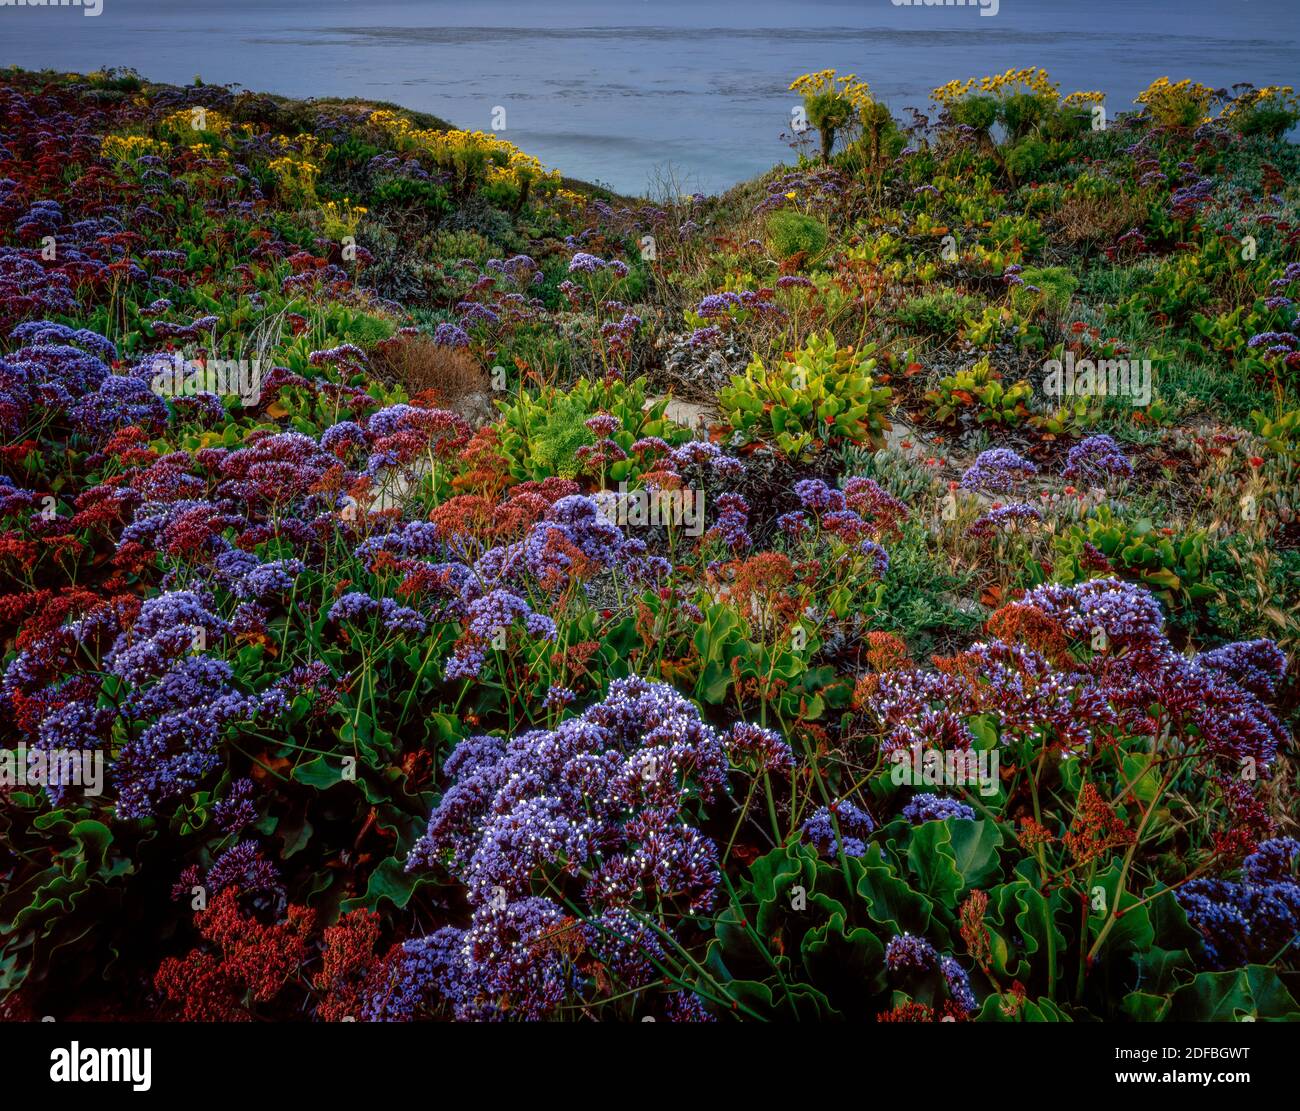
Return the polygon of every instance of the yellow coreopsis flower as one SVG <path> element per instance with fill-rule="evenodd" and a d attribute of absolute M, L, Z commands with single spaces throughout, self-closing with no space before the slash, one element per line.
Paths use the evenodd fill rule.
<path fill-rule="evenodd" d="M 1067 107 L 1076 107 L 1088 104 L 1099 104 L 1104 102 L 1105 94 L 1098 91 L 1075 91 L 1064 98 L 1063 104 Z"/>
<path fill-rule="evenodd" d="M 119 162 L 133 162 L 139 158 L 148 155 L 166 158 L 171 149 L 168 143 L 143 136 L 123 136 L 105 135 L 101 143 L 101 153 L 105 158 Z"/>
<path fill-rule="evenodd" d="M 190 108 L 184 108 L 170 114 L 162 120 L 159 126 L 161 130 L 178 137 L 187 137 L 196 132 L 204 132 L 223 137 L 230 133 L 233 127 L 232 122 L 218 111 L 201 106 L 194 106 Z"/>
<path fill-rule="evenodd" d="M 1004 73 L 968 79 L 964 81 L 953 80 L 933 90 L 932 97 L 936 103 L 947 105 L 959 100 L 976 87 L 982 95 L 1009 95 L 1022 94 L 1055 98 L 1059 96 L 1059 87 L 1050 78 L 1049 72 L 1041 68 L 1008 69 Z"/>

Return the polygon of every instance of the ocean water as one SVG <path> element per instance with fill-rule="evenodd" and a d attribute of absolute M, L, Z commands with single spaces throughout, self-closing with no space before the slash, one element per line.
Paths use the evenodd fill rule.
<path fill-rule="evenodd" d="M 1191 77 L 1217 87 L 1244 81 L 1300 85 L 1300 0 L 999 0 L 996 16 L 981 16 L 979 8 L 897 7 L 889 0 L 274 0 L 102 0 L 103 14 L 91 18 L 78 8 L 0 7 L 0 65 L 82 71 L 113 65 L 131 66 L 154 80 L 184 83 L 195 78 L 294 96 L 350 96 L 386 100 L 436 114 L 461 127 L 490 129 L 496 108 L 505 108 L 505 137 L 567 175 L 604 183 L 624 193 L 643 193 L 669 178 L 680 188 L 715 192 L 764 170 L 791 153 L 781 137 L 796 101 L 786 87 L 801 72 L 831 67 L 856 74 L 895 110 L 927 106 L 929 90 L 945 81 L 1030 65 L 1047 67 L 1064 89 L 1102 89 L 1112 112 L 1123 110 L 1154 76 Z"/>

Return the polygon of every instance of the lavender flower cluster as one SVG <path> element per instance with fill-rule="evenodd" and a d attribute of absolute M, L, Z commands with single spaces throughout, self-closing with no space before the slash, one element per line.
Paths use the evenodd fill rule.
<path fill-rule="evenodd" d="M 119 635 L 104 660 L 110 672 L 129 684 L 121 712 L 124 722 L 143 721 L 150 723 L 120 747 L 113 769 L 118 789 L 117 812 L 123 817 L 146 817 L 158 813 L 161 805 L 192 790 L 221 764 L 220 744 L 225 728 L 231 723 L 276 716 L 288 707 L 283 694 L 274 688 L 255 696 L 237 690 L 229 663 L 194 651 L 215 644 L 229 633 L 229 625 L 209 609 L 209 601 L 191 592 L 179 591 L 146 599 L 134 624 Z"/>
<path fill-rule="evenodd" d="M 903 818 L 915 825 L 931 821 L 942 821 L 950 819 L 967 820 L 975 820 L 976 814 L 972 807 L 955 799 L 923 792 L 915 795 L 904 807 L 901 812 Z"/>
<path fill-rule="evenodd" d="M 999 447 L 983 451 L 961 477 L 960 486 L 966 490 L 985 494 L 1010 492 L 1017 486 L 1038 473 L 1038 467 L 1010 449 Z"/>
<path fill-rule="evenodd" d="M 727 789 L 728 748 L 773 750 L 769 740 L 746 725 L 731 740 L 704 722 L 694 704 L 665 685 L 631 677 L 612 682 L 606 699 L 550 730 L 528 732 L 513 738 L 471 737 L 454 749 L 443 770 L 453 781 L 408 859 L 407 870 L 444 867 L 466 885 L 473 917 L 465 930 L 443 930 L 429 940 L 439 958 L 422 973 L 459 1018 L 492 1017 L 508 997 L 513 1012 L 530 1019 L 546 1017 L 568 996 L 590 988 L 566 954 L 576 946 L 600 951 L 614 977 L 632 989 L 650 984 L 655 972 L 649 957 L 661 954 L 656 931 L 647 924 L 648 908 L 671 904 L 695 912 L 710 906 L 718 880 L 717 847 L 682 817 L 689 802 L 711 800 Z M 571 917 L 562 900 L 591 908 L 581 923 Z"/>
<path fill-rule="evenodd" d="M 982 537 L 990 536 L 1000 529 L 1005 529 L 1022 522 L 1042 522 L 1043 514 L 1037 507 L 1024 503 L 1013 503 L 1006 505 L 995 506 L 975 521 L 968 530 L 971 536 Z"/>
<path fill-rule="evenodd" d="M 1089 480 L 1101 480 L 1107 478 L 1130 478 L 1134 473 L 1131 463 L 1109 435 L 1094 435 L 1086 438 L 1070 449 L 1062 476 L 1070 481 Z"/>
<path fill-rule="evenodd" d="M 1018 605 L 1037 611 L 1077 645 L 1105 645 L 1070 666 L 1056 667 L 1034 648 L 997 640 L 976 644 L 962 655 L 979 681 L 962 674 L 906 669 L 884 674 L 870 704 L 885 729 L 885 750 L 914 747 L 968 749 L 975 743 L 965 719 L 983 713 L 997 720 L 1004 743 L 1017 736 L 1045 734 L 1067 751 L 1088 752 L 1099 735 L 1120 732 L 1128 736 L 1180 735 L 1204 745 L 1209 755 L 1236 769 L 1248 758 L 1266 776 L 1288 734 L 1266 702 L 1286 668 L 1285 656 L 1268 640 L 1231 645 L 1192 657 L 1183 655 L 1169 642 L 1158 600 L 1143 587 L 1113 579 L 1095 579 L 1075 585 L 1046 584 L 1027 592 Z"/>
<path fill-rule="evenodd" d="M 802 838 L 825 857 L 834 858 L 842 851 L 846 856 L 861 857 L 865 855 L 867 847 L 866 840 L 875 829 L 875 822 L 868 813 L 847 800 L 842 799 L 833 803 L 831 807 L 821 806 L 801 825 Z M 837 822 L 840 836 L 836 832 Z"/>
<path fill-rule="evenodd" d="M 885 967 L 892 976 L 905 982 L 937 973 L 945 987 L 949 998 L 961 1013 L 968 1015 L 974 1012 L 978 1005 L 968 974 L 958 961 L 950 955 L 940 956 L 932 944 L 923 937 L 904 932 L 890 939 L 885 950 Z"/>
<path fill-rule="evenodd" d="M 1174 892 L 1190 923 L 1201 933 L 1208 964 L 1222 969 L 1252 963 L 1273 964 L 1287 948 L 1300 942 L 1300 842 L 1292 838 L 1278 838 L 1261 843 L 1243 862 L 1240 881 L 1207 878 L 1192 880 Z"/>

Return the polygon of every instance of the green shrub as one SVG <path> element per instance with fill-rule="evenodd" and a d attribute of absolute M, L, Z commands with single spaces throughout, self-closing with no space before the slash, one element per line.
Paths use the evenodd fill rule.
<path fill-rule="evenodd" d="M 1280 138 L 1300 121 L 1300 111 L 1278 104 L 1261 104 L 1247 109 L 1231 118 L 1231 126 L 1245 137 L 1260 136 L 1275 140 Z"/>
<path fill-rule="evenodd" d="M 1055 107 L 1055 98 L 1042 94 L 1017 93 L 1006 96 L 1000 103 L 999 116 L 1011 140 L 1020 140 L 1034 131 L 1049 117 Z"/>
<path fill-rule="evenodd" d="M 819 255 L 825 248 L 829 238 L 829 231 L 825 224 L 817 218 L 791 210 L 782 210 L 772 214 L 767 223 L 768 241 L 774 253 L 784 261 L 800 254 L 811 259 Z"/>
<path fill-rule="evenodd" d="M 87 81 L 93 88 L 125 93 L 140 92 L 145 82 L 135 69 L 128 67 L 110 67 L 105 69 L 93 72 L 87 75 Z"/>
<path fill-rule="evenodd" d="M 436 260 L 453 262 L 463 259 L 469 259 L 481 268 L 494 253 L 494 245 L 478 232 L 466 229 L 450 229 L 437 232 L 432 240 L 430 254 Z"/>
<path fill-rule="evenodd" d="M 991 96 L 978 95 L 964 98 L 952 104 L 950 109 L 953 120 L 957 125 L 970 127 L 978 131 L 986 132 L 998 118 L 999 105 L 997 99 Z"/>
<path fill-rule="evenodd" d="M 512 476 L 518 480 L 540 480 L 553 476 L 575 478 L 584 473 L 583 463 L 576 454 L 580 448 L 594 444 L 595 438 L 584 422 L 593 415 L 606 413 L 618 419 L 620 426 L 610 437 L 629 457 L 604 465 L 600 478 L 616 482 L 633 479 L 654 464 L 644 462 L 630 450 L 636 440 L 655 436 L 674 446 L 692 437 L 690 431 L 665 417 L 667 397 L 648 405 L 643 379 L 628 383 L 617 379 L 603 383 L 581 378 L 567 393 L 548 386 L 534 393 L 523 389 L 514 400 L 496 402 L 501 412 L 500 443 L 503 454 L 509 459 Z"/>
<path fill-rule="evenodd" d="M 979 315 L 981 307 L 977 299 L 946 289 L 935 293 L 923 295 L 909 300 L 898 310 L 896 318 L 899 325 L 910 332 L 921 335 L 954 336 L 967 316 Z"/>
<path fill-rule="evenodd" d="M 401 207 L 422 207 L 438 212 L 450 212 L 452 208 L 446 188 L 436 182 L 402 178 L 390 178 L 376 183 L 371 194 L 375 205 L 386 204 Z"/>
<path fill-rule="evenodd" d="M 1078 285 L 1078 279 L 1065 267 L 1029 267 L 1022 270 L 1020 276 L 1024 284 L 1014 287 L 1012 293 L 1012 303 L 1018 310 L 1027 311 L 1039 300 L 1050 314 L 1059 316 L 1067 311 L 1072 296 Z"/>
<path fill-rule="evenodd" d="M 1004 159 L 1008 174 L 1014 181 L 1020 181 L 1034 176 L 1043 166 L 1050 152 L 1048 145 L 1040 139 L 1030 136 L 1020 140 L 1005 150 Z"/>

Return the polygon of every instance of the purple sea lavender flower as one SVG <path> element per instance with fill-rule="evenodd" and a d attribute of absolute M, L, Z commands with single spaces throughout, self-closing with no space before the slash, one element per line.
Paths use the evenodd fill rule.
<path fill-rule="evenodd" d="M 1300 843 L 1289 837 L 1264 842 L 1243 861 L 1241 881 L 1196 878 L 1175 891 L 1175 895 L 1187 914 L 1189 923 L 1201 933 L 1207 963 L 1214 968 L 1233 968 L 1249 963 L 1270 963 L 1300 938 L 1300 877 L 1297 873 L 1297 861 L 1300 857 Z"/>
<path fill-rule="evenodd" d="M 805 509 L 821 512 L 832 512 L 844 509 L 846 503 L 843 492 L 833 488 L 821 479 L 804 479 L 795 483 L 793 490 Z"/>
<path fill-rule="evenodd" d="M 971 986 L 969 977 L 965 970 L 956 959 L 950 956 L 944 956 L 940 963 L 940 969 L 946 983 L 951 1000 L 966 1014 L 972 1014 L 977 1008 L 977 1001 Z"/>
<path fill-rule="evenodd" d="M 1009 492 L 1017 485 L 1039 472 L 1037 466 L 1007 448 L 993 448 L 981 453 L 973 465 L 964 472 L 959 484 L 964 489 L 981 493 L 998 493 Z"/>
<path fill-rule="evenodd" d="M 927 972 L 939 967 L 940 962 L 938 954 L 927 939 L 905 932 L 890 939 L 886 947 L 885 958 L 886 968 L 893 973 L 904 973 Z"/>
<path fill-rule="evenodd" d="M 282 890 L 279 876 L 273 864 L 265 858 L 256 843 L 252 841 L 245 841 L 231 847 L 216 860 L 208 871 L 205 882 L 209 896 L 213 896 L 230 886 L 236 886 L 244 893 L 252 894 Z"/>
<path fill-rule="evenodd" d="M 1062 476 L 1070 481 L 1133 477 L 1133 466 L 1111 437 L 1103 434 L 1088 437 L 1070 449 Z"/>
<path fill-rule="evenodd" d="M 789 744 L 776 731 L 741 721 L 732 727 L 727 742 L 728 753 L 733 763 L 738 764 L 752 760 L 757 762 L 757 771 L 761 773 L 791 770 L 794 766 L 794 758 Z"/>
<path fill-rule="evenodd" d="M 213 817 L 219 828 L 228 833 L 236 833 L 257 820 L 258 812 L 254 799 L 256 790 L 254 782 L 245 776 L 232 782 L 225 797 L 217 802 L 213 808 Z"/>
<path fill-rule="evenodd" d="M 720 496 L 714 500 L 718 513 L 715 523 L 707 532 L 706 538 L 719 540 L 733 552 L 743 551 L 750 547 L 752 542 L 748 532 L 749 514 L 749 505 L 739 494 L 727 493 Z"/>
<path fill-rule="evenodd" d="M 866 840 L 875 829 L 875 823 L 868 813 L 847 800 L 842 799 L 833 803 L 831 807 L 821 806 L 806 819 L 801 828 L 802 838 L 824 856 L 832 859 L 839 854 L 841 843 L 834 830 L 837 822 L 842 836 L 842 846 L 845 856 L 860 857 L 866 854 Z"/>
<path fill-rule="evenodd" d="M 968 531 L 971 536 L 984 537 L 993 535 L 998 529 L 1029 521 L 1042 522 L 1043 513 L 1036 507 L 1023 503 L 1014 503 L 1008 505 L 996 506 L 972 523 Z"/>
<path fill-rule="evenodd" d="M 903 807 L 901 815 L 915 826 L 930 821 L 941 821 L 952 819 L 975 820 L 975 811 L 968 805 L 957 800 L 928 793 L 918 793 Z"/>

